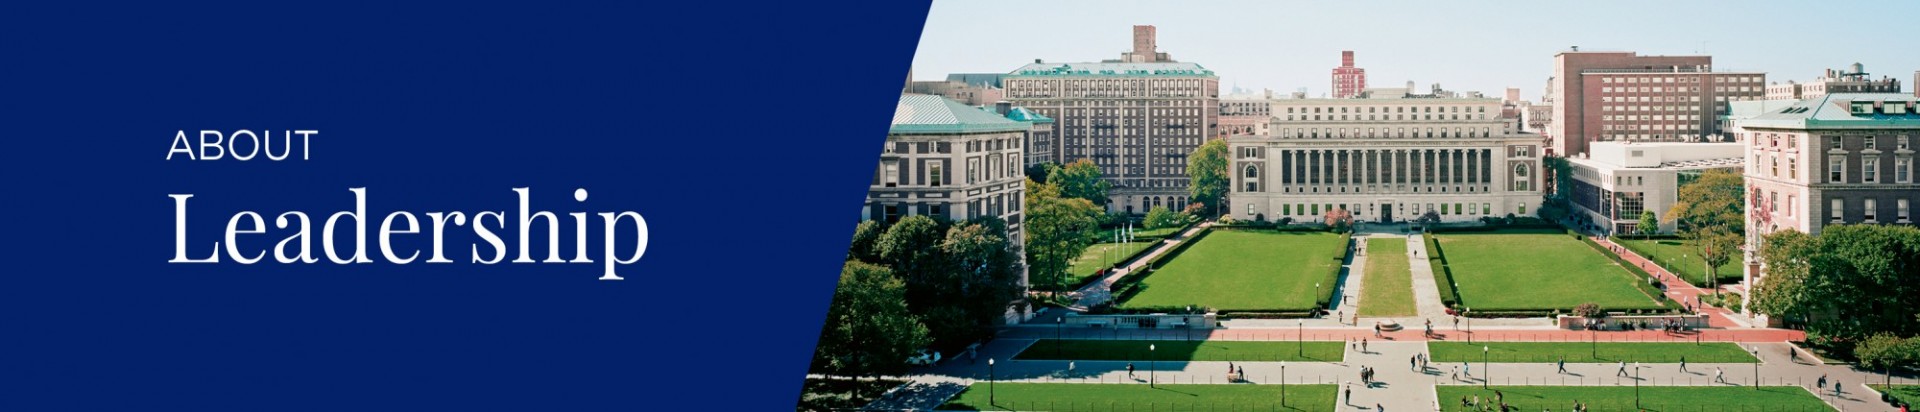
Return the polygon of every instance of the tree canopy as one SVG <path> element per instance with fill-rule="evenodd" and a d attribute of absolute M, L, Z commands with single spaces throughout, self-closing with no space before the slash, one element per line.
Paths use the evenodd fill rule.
<path fill-rule="evenodd" d="M 1842 340 L 1856 342 L 1879 333 L 1910 337 L 1920 334 L 1920 307 L 1912 298 L 1920 295 L 1920 229 L 1903 226 L 1857 225 L 1826 226 L 1818 237 L 1789 230 L 1774 233 L 1766 237 L 1759 251 L 1768 273 L 1755 287 L 1752 309 L 1771 316 L 1808 317 L 1808 333 Z"/>
<path fill-rule="evenodd" d="M 849 256 L 874 256 L 905 284 L 905 300 L 914 313 L 920 314 L 936 344 L 953 346 L 986 336 L 995 320 L 1004 315 L 1009 304 L 1022 296 L 1021 275 L 1025 269 L 1020 262 L 1021 245 L 1010 243 L 1005 222 L 995 217 L 984 217 L 958 223 L 916 215 L 906 217 L 884 229 L 871 243 L 872 251 L 851 250 Z"/>
<path fill-rule="evenodd" d="M 1187 172 L 1190 178 L 1189 193 L 1194 202 L 1203 204 L 1206 210 L 1216 210 L 1227 193 L 1231 182 L 1228 164 L 1228 148 L 1224 139 L 1214 139 L 1206 142 L 1189 154 L 1187 161 Z"/>
<path fill-rule="evenodd" d="M 1104 214 L 1100 207 L 1085 199 L 1062 197 L 1058 186 L 1051 184 L 1041 184 L 1027 180 L 1025 219 L 1026 241 L 1026 255 L 1033 283 L 1047 285 L 1050 289 L 1059 290 L 1066 288 L 1067 272 L 1073 259 L 1077 258 L 1094 241 L 1093 237 Z"/>
<path fill-rule="evenodd" d="M 813 371 L 828 374 L 850 376 L 863 376 L 904 373 L 908 367 L 906 360 L 916 350 L 930 344 L 928 328 L 910 311 L 905 299 L 905 285 L 885 267 L 857 261 L 848 261 L 843 267 L 813 359 Z"/>
<path fill-rule="evenodd" d="M 1097 206 L 1104 206 L 1108 199 L 1107 195 L 1111 184 L 1103 179 L 1100 168 L 1089 159 L 1081 159 L 1060 168 L 1050 170 L 1046 180 L 1047 184 L 1056 186 L 1060 197 L 1085 199 Z"/>
<path fill-rule="evenodd" d="M 1676 202 L 1667 212 L 1667 219 L 1678 223 L 1682 236 L 1690 240 L 1692 248 L 1706 263 L 1709 280 L 1717 290 L 1718 275 L 1717 268 L 1728 262 L 1738 253 L 1744 231 L 1745 205 L 1743 177 L 1734 171 L 1722 169 L 1710 169 L 1688 184 L 1679 187 Z"/>

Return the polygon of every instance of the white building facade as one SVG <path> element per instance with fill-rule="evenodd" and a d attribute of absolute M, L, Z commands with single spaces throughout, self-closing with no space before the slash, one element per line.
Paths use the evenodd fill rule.
<path fill-rule="evenodd" d="M 1661 221 L 1658 233 L 1673 233 L 1677 224 L 1666 220 L 1668 209 L 1676 202 L 1678 188 L 1706 170 L 1717 169 L 1740 170 L 1745 144 L 1737 143 L 1592 142 L 1587 154 L 1568 159 L 1572 172 L 1572 192 L 1569 197 L 1576 213 L 1609 234 L 1636 234 L 1642 212 L 1652 211 Z"/>
<path fill-rule="evenodd" d="M 1234 219 L 1316 221 L 1330 210 L 1348 210 L 1356 221 L 1389 222 L 1412 220 L 1430 210 L 1448 222 L 1474 221 L 1482 217 L 1529 216 L 1537 211 L 1541 198 L 1541 136 L 1514 131 L 1514 124 L 1500 119 L 1501 99 L 1439 97 L 1408 94 L 1407 89 L 1370 89 L 1358 99 L 1272 99 L 1273 118 L 1266 134 L 1229 137 L 1233 187 L 1230 196 Z"/>

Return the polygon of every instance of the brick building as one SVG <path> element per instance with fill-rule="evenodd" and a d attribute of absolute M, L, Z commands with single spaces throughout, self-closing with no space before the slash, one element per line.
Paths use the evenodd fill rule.
<path fill-rule="evenodd" d="M 1576 50 L 1556 54 L 1552 91 L 1554 114 L 1551 123 L 1554 155 L 1569 156 L 1585 153 L 1588 141 L 1706 141 L 1721 133 L 1718 118 L 1726 114 L 1728 101 L 1758 100 L 1764 95 L 1765 74 L 1754 72 L 1713 72 L 1711 56 L 1640 56 L 1632 52 L 1581 52 Z"/>
<path fill-rule="evenodd" d="M 1360 92 L 1367 88 L 1365 69 L 1354 66 L 1354 51 L 1342 51 L 1342 66 L 1332 69 L 1332 98 L 1349 98 L 1357 96 Z"/>
<path fill-rule="evenodd" d="M 1189 179 L 1186 172 L 1186 156 L 1207 139 L 1217 135 L 1220 106 L 1218 76 L 1199 64 L 1173 61 L 1167 54 L 1149 49 L 1155 45 L 1153 26 L 1134 27 L 1134 50 L 1122 54 L 1121 59 L 1092 63 L 1049 63 L 1039 60 L 1010 72 L 1002 81 L 1007 101 L 1053 119 L 1059 146 L 1054 149 L 1063 163 L 1087 158 L 1100 167 L 1104 179 L 1112 185 L 1106 207 L 1110 212 L 1143 213 L 1157 205 L 1177 209 L 1187 204 Z"/>

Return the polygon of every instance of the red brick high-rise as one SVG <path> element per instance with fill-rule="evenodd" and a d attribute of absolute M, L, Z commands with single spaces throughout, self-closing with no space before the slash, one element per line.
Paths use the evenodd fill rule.
<path fill-rule="evenodd" d="M 1633 52 L 1583 52 L 1576 50 L 1556 54 L 1551 97 L 1555 104 L 1549 137 L 1553 156 L 1572 156 L 1585 153 L 1589 141 L 1708 141 L 1720 133 L 1719 117 L 1727 113 L 1728 101 L 1757 100 L 1765 95 L 1765 74 L 1757 72 L 1713 72 L 1711 56 L 1640 56 Z"/>
<path fill-rule="evenodd" d="M 1354 51 L 1342 51 L 1342 66 L 1332 69 L 1332 98 L 1349 98 L 1357 96 L 1367 87 L 1365 69 L 1354 66 Z"/>

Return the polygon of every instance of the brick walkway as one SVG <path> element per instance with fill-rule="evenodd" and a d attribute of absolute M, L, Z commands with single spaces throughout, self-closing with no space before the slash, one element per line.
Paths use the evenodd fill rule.
<path fill-rule="evenodd" d="M 1376 338 L 1369 328 L 1282 328 L 1194 330 L 1174 329 L 1109 329 L 1033 327 L 1016 327 L 1003 330 L 1001 338 L 1024 339 L 1047 339 L 1051 338 L 1100 340 L 1125 339 L 1257 341 L 1341 341 L 1364 338 L 1380 341 L 1506 341 L 1584 342 L 1589 340 L 1627 342 L 1780 342 L 1804 340 L 1805 333 L 1797 330 L 1744 328 L 1730 329 L 1708 329 L 1677 333 L 1650 330 L 1632 331 L 1583 331 L 1539 328 L 1525 329 L 1505 329 L 1483 328 L 1468 332 L 1465 323 L 1459 331 L 1448 326 L 1436 324 L 1435 337 L 1424 337 L 1417 324 L 1406 330 L 1384 333 L 1382 338 Z"/>
<path fill-rule="evenodd" d="M 1710 291 L 1693 286 L 1673 273 L 1627 248 L 1611 241 L 1611 238 L 1593 238 L 1597 243 L 1613 250 L 1625 260 L 1659 276 L 1667 291 L 1666 296 L 1678 302 L 1693 303 L 1699 294 L 1710 293 Z M 1709 315 L 1709 326 L 1717 328 L 1751 327 L 1743 322 L 1733 320 L 1737 315 L 1726 309 L 1701 303 L 1698 312 Z"/>

